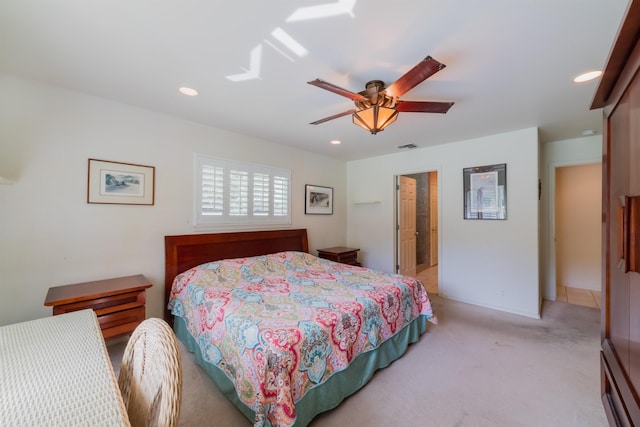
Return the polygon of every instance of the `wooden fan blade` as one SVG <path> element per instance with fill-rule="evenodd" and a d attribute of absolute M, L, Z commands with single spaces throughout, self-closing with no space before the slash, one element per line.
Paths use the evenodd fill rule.
<path fill-rule="evenodd" d="M 455 102 L 442 102 L 420 101 L 398 101 L 396 105 L 396 109 L 400 112 L 414 112 L 437 113 L 446 113 Z"/>
<path fill-rule="evenodd" d="M 337 118 L 355 113 L 358 110 L 353 109 L 351 110 L 345 111 L 341 113 L 328 117 L 312 122 L 309 124 L 317 125 Z"/>
<path fill-rule="evenodd" d="M 319 79 L 315 79 L 315 80 L 307 82 L 308 84 L 313 85 L 332 92 L 337 94 L 348 98 L 354 101 L 361 101 L 365 99 L 363 95 L 348 90 L 337 86 L 325 81 Z"/>
<path fill-rule="evenodd" d="M 395 97 L 399 97 L 401 96 L 446 66 L 429 56 L 427 57 L 389 86 L 386 91 L 389 96 Z"/>

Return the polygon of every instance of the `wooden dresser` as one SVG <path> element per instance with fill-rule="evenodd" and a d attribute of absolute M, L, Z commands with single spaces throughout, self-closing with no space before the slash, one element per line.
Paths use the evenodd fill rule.
<path fill-rule="evenodd" d="M 627 13 L 610 54 L 591 108 L 603 108 L 604 115 L 603 138 L 603 267 L 601 336 L 602 340 L 601 357 L 602 402 L 610 425 L 627 426 L 640 425 L 640 155 L 640 0 L 634 0 L 628 6 Z"/>
<path fill-rule="evenodd" d="M 318 250 L 318 256 L 321 258 L 331 260 L 333 261 L 351 265 L 360 266 L 360 264 L 357 259 L 357 253 L 359 250 L 358 248 L 338 247 L 327 248 Z"/>
<path fill-rule="evenodd" d="M 142 274 L 131 276 L 67 285 L 49 288 L 44 305 L 53 307 L 53 315 L 61 314 L 89 308 L 94 310 L 97 316 L 104 339 L 107 339 L 130 334 L 145 318 L 146 289 L 153 285 Z"/>

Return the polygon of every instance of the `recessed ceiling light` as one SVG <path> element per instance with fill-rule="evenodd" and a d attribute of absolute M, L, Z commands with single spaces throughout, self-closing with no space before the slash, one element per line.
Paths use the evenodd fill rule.
<path fill-rule="evenodd" d="M 603 71 L 597 70 L 593 70 L 595 71 L 590 71 L 579 75 L 574 78 L 573 81 L 577 83 L 586 82 L 597 78 L 601 76 L 602 72 Z"/>
<path fill-rule="evenodd" d="M 341 142 L 340 140 L 331 140 L 330 143 L 334 145 L 338 145 L 342 143 Z"/>
<path fill-rule="evenodd" d="M 198 91 L 192 88 L 186 87 L 180 87 L 179 90 L 179 92 L 185 95 L 190 96 L 196 96 L 198 95 Z"/>

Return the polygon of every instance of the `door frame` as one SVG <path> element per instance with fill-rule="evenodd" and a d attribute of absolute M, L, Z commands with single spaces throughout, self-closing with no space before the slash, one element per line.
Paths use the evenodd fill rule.
<path fill-rule="evenodd" d="M 393 260 L 394 272 L 397 273 L 399 264 L 399 233 L 397 227 L 399 215 L 399 192 L 398 188 L 400 176 L 436 172 L 438 179 L 438 193 L 437 197 L 438 201 L 438 235 L 437 239 L 438 253 L 438 285 L 439 295 L 446 295 L 445 288 L 442 279 L 443 272 L 442 241 L 443 237 L 442 228 L 442 221 L 443 175 L 440 167 L 414 171 L 408 171 L 394 174 L 393 179 L 393 189 L 394 193 L 393 200 L 393 216 L 392 221 L 394 245 L 394 258 Z"/>

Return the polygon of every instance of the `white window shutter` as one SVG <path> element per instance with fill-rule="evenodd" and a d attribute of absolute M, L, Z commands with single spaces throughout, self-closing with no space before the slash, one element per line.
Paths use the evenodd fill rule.
<path fill-rule="evenodd" d="M 253 215 L 262 216 L 266 216 L 270 214 L 270 178 L 269 174 L 257 172 L 253 174 Z"/>
<path fill-rule="evenodd" d="M 249 176 L 247 171 L 237 170 L 231 170 L 229 180 L 229 215 L 234 216 L 248 216 L 248 203 L 249 195 L 248 191 L 249 183 Z"/>
<path fill-rule="evenodd" d="M 221 216 L 224 212 L 224 168 L 210 165 L 203 165 L 201 169 L 202 179 L 201 198 L 201 215 L 214 215 Z"/>
<path fill-rule="evenodd" d="M 285 217 L 289 215 L 289 178 L 281 176 L 274 176 L 273 215 L 277 217 Z"/>

